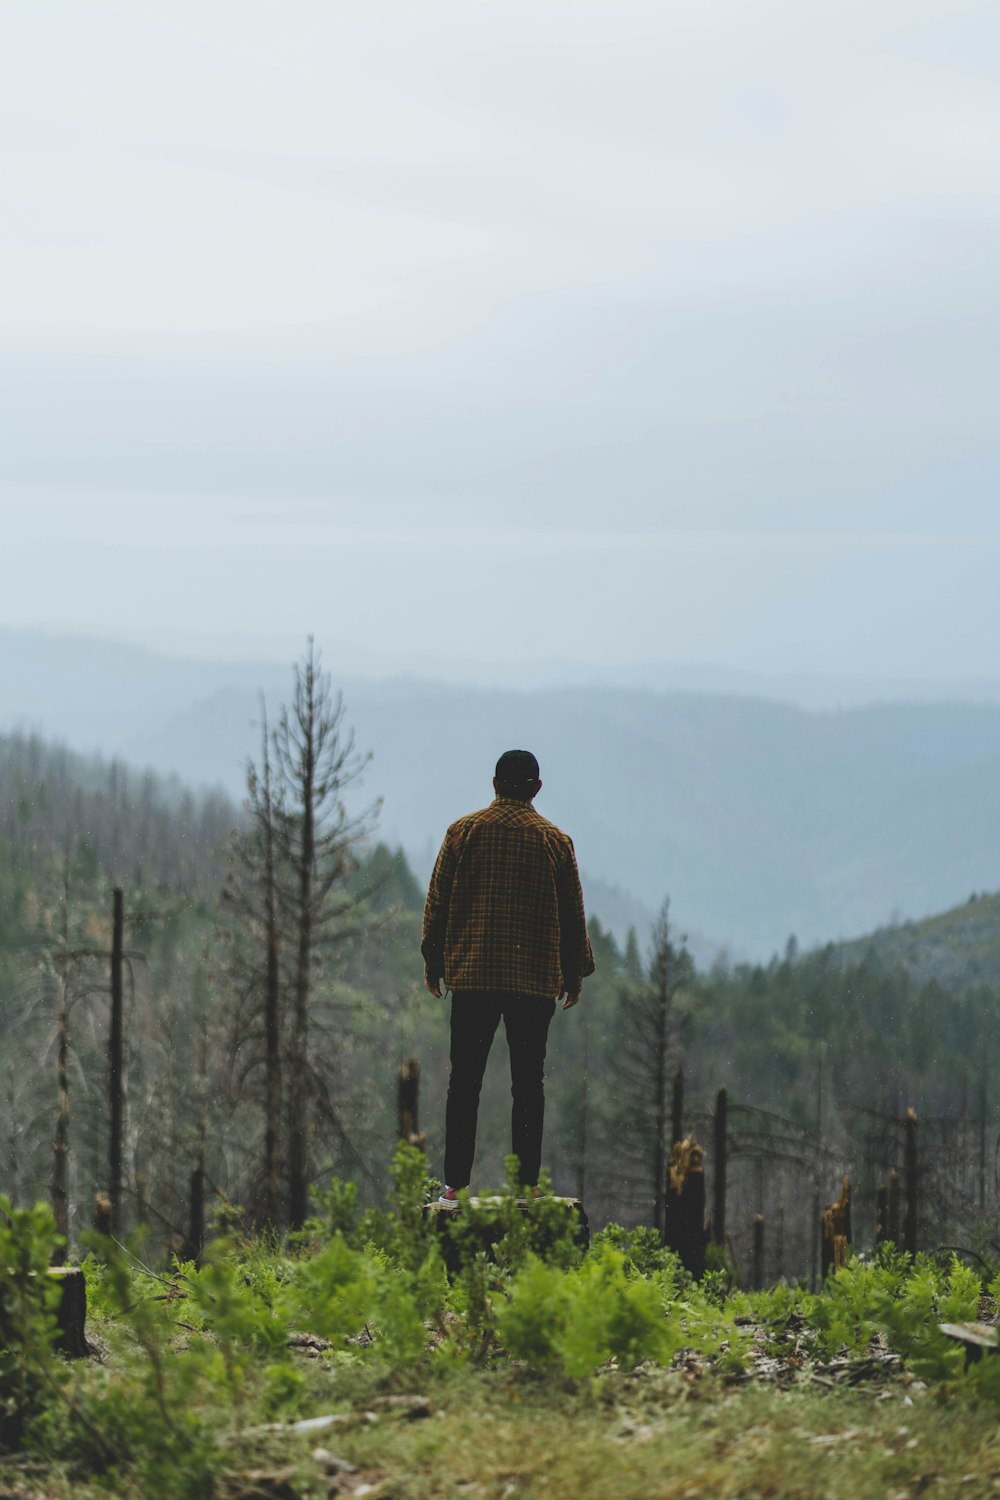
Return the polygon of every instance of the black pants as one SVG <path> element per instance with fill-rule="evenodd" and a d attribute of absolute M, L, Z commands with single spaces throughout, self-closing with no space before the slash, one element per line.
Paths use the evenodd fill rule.
<path fill-rule="evenodd" d="M 555 1000 L 496 992 L 454 992 L 452 998 L 451 1029 L 451 1068 L 446 1113 L 445 1182 L 454 1189 L 465 1187 L 470 1183 L 475 1150 L 479 1098 L 488 1055 L 499 1021 L 503 1017 L 510 1056 L 512 1092 L 512 1149 L 520 1162 L 520 1178 L 525 1185 L 536 1185 L 540 1169 L 544 1108 L 543 1082 L 547 1035 L 556 1005 Z"/>

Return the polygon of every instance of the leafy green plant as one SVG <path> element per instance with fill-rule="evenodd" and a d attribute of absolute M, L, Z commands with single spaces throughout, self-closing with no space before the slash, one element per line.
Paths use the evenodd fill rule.
<path fill-rule="evenodd" d="M 506 1286 L 508 1277 L 483 1250 L 474 1248 L 475 1242 L 471 1237 L 467 1244 L 472 1247 L 463 1254 L 460 1271 L 453 1280 L 447 1297 L 454 1320 L 449 1326 L 449 1337 L 442 1349 L 445 1354 L 483 1361 L 492 1349 L 496 1335 L 495 1300 Z"/>
<path fill-rule="evenodd" d="M 424 1211 L 430 1191 L 426 1156 L 422 1151 L 404 1141 L 399 1141 L 394 1152 L 390 1170 L 393 1181 L 392 1214 L 385 1248 L 391 1250 L 400 1265 L 414 1269 L 424 1260 L 429 1243 L 430 1229 L 427 1216 Z"/>
<path fill-rule="evenodd" d="M 417 1295 L 410 1278 L 403 1277 L 393 1267 L 380 1267 L 375 1279 L 375 1292 L 371 1317 L 376 1335 L 374 1352 L 397 1370 L 409 1368 L 426 1353 L 428 1342 L 428 1331 L 422 1318 Z"/>
<path fill-rule="evenodd" d="M 609 1246 L 601 1246 L 579 1267 L 566 1272 L 531 1255 L 511 1282 L 509 1300 L 496 1312 L 500 1339 L 511 1354 L 543 1369 L 556 1368 L 569 1378 L 581 1378 L 612 1357 L 633 1365 L 647 1358 L 665 1360 L 682 1341 L 680 1326 L 668 1324 L 660 1289 L 651 1280 L 627 1275 L 624 1253 Z"/>
<path fill-rule="evenodd" d="M 371 1256 L 349 1247 L 342 1235 L 337 1234 L 328 1245 L 315 1254 L 293 1264 L 281 1295 L 281 1314 L 287 1326 L 300 1331 L 307 1331 L 334 1342 L 359 1333 L 371 1318 L 376 1296 L 375 1262 Z"/>
<path fill-rule="evenodd" d="M 40 1410 L 46 1399 L 56 1392 L 64 1379 L 64 1368 L 51 1347 L 58 1332 L 56 1315 L 60 1294 L 58 1282 L 47 1274 L 54 1248 L 65 1243 L 57 1233 L 49 1206 L 37 1203 L 33 1209 L 14 1209 L 6 1195 L 0 1195 L 0 1445 L 10 1449 L 20 1447 L 25 1423 Z"/>
<path fill-rule="evenodd" d="M 236 1258 L 228 1241 L 213 1241 L 207 1248 L 201 1269 L 189 1269 L 186 1279 L 188 1293 L 192 1306 L 201 1316 L 202 1326 L 211 1330 L 225 1354 L 227 1364 L 237 1368 L 246 1353 L 257 1353 L 272 1357 L 287 1346 L 287 1328 L 274 1304 L 280 1298 L 281 1282 L 274 1283 L 269 1297 L 263 1293 L 259 1280 L 255 1283 L 244 1264 Z"/>
<path fill-rule="evenodd" d="M 357 1247 L 358 1220 L 358 1188 L 356 1183 L 335 1177 L 324 1186 L 314 1186 L 312 1196 L 317 1208 L 317 1214 L 307 1222 L 307 1226 L 316 1236 L 331 1237 L 340 1233 L 348 1244 Z"/>
<path fill-rule="evenodd" d="M 939 1332 L 938 1322 L 968 1321 L 976 1315 L 981 1288 L 979 1277 L 955 1257 L 943 1268 L 924 1254 L 912 1259 L 894 1252 L 868 1264 L 855 1258 L 832 1275 L 819 1295 L 803 1299 L 804 1314 L 818 1333 L 821 1348 L 829 1355 L 844 1347 L 855 1353 L 863 1351 L 880 1332 L 916 1373 L 932 1380 L 960 1375 L 964 1359 L 962 1349 Z"/>
<path fill-rule="evenodd" d="M 43 1431 L 48 1443 L 60 1428 L 62 1453 L 90 1471 L 109 1474 L 120 1471 L 134 1474 L 141 1493 L 157 1494 L 167 1500 L 208 1500 L 214 1489 L 218 1447 L 206 1413 L 212 1402 L 212 1387 L 227 1385 L 218 1367 L 225 1359 L 197 1334 L 185 1350 L 175 1348 L 174 1298 L 161 1292 L 156 1277 L 134 1275 L 135 1257 L 111 1238 L 90 1236 L 96 1255 L 105 1264 L 101 1283 L 108 1308 L 116 1316 L 117 1367 L 114 1374 L 103 1368 L 84 1371 L 77 1381 L 74 1396 L 61 1414 L 50 1413 Z"/>
<path fill-rule="evenodd" d="M 725 1304 L 730 1314 L 748 1316 L 754 1320 L 767 1325 L 773 1330 L 780 1332 L 786 1328 L 791 1319 L 802 1316 L 804 1293 L 800 1287 L 780 1283 L 765 1291 L 732 1293 Z"/>
<path fill-rule="evenodd" d="M 674 1251 L 663 1246 L 657 1230 L 650 1226 L 639 1226 L 627 1229 L 615 1223 L 610 1223 L 593 1237 L 592 1245 L 594 1249 L 607 1245 L 621 1252 L 630 1271 L 645 1276 L 657 1273 L 665 1275 L 678 1294 L 692 1288 L 694 1280 Z"/>
<path fill-rule="evenodd" d="M 280 1362 L 264 1367 L 264 1389 L 262 1397 L 263 1409 L 268 1417 L 292 1418 L 301 1411 L 307 1392 L 307 1382 L 302 1371 L 287 1362 Z"/>

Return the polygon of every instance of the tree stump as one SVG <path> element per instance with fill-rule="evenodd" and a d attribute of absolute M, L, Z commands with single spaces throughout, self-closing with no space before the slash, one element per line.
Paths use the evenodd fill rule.
<path fill-rule="evenodd" d="M 420 1131 L 418 1126 L 419 1110 L 419 1091 L 421 1068 L 419 1059 L 411 1058 L 404 1062 L 399 1069 L 397 1085 L 397 1137 L 426 1152 L 427 1140 L 426 1133 Z"/>
<path fill-rule="evenodd" d="M 439 1238 L 441 1252 L 449 1277 L 457 1274 L 461 1268 L 462 1255 L 450 1232 L 450 1225 L 462 1215 L 462 1207 L 447 1207 L 437 1201 L 425 1205 L 424 1214 L 432 1221 Z M 493 1259 L 493 1248 L 505 1233 L 499 1211 L 508 1201 L 501 1195 L 469 1198 L 469 1207 L 479 1214 L 481 1229 L 478 1246 L 489 1258 Z M 558 1196 L 544 1201 L 566 1205 L 572 1209 L 575 1220 L 573 1238 L 576 1245 L 586 1251 L 590 1241 L 589 1224 L 582 1199 Z M 538 1206 L 539 1200 L 532 1198 L 522 1198 L 513 1200 L 521 1212 L 530 1215 Z M 496 1209 L 496 1217 L 491 1219 L 489 1211 Z"/>
<path fill-rule="evenodd" d="M 764 1280 L 764 1246 L 765 1216 L 757 1213 L 754 1220 L 753 1229 L 753 1257 L 752 1284 L 753 1290 L 758 1291 L 763 1290 Z"/>
<path fill-rule="evenodd" d="M 691 1275 L 700 1280 L 704 1272 L 708 1233 L 705 1222 L 705 1179 L 702 1149 L 691 1136 L 673 1145 L 668 1171 L 664 1240 L 666 1245 L 677 1254 Z"/>
<path fill-rule="evenodd" d="M 822 1217 L 822 1256 L 821 1275 L 824 1280 L 831 1270 L 838 1270 L 845 1263 L 851 1239 L 851 1209 L 849 1180 L 844 1176 L 839 1199 L 824 1210 Z"/>
<path fill-rule="evenodd" d="M 86 1308 L 86 1290 L 84 1272 L 78 1268 L 68 1267 L 51 1267 L 48 1272 L 49 1276 L 59 1281 L 61 1288 L 60 1301 L 56 1312 L 60 1333 L 53 1346 L 69 1358 L 87 1358 L 91 1352 L 85 1336 Z"/>
<path fill-rule="evenodd" d="M 86 1358 L 92 1353 L 85 1336 L 86 1307 L 86 1291 L 84 1274 L 79 1268 L 59 1266 L 49 1268 L 45 1274 L 59 1285 L 60 1293 L 58 1304 L 54 1308 L 58 1332 L 53 1341 L 53 1348 L 70 1358 Z M 0 1315 L 0 1345 L 7 1347 L 13 1335 L 5 1319 Z M 33 1288 L 37 1287 L 37 1272 L 26 1273 Z"/>
<path fill-rule="evenodd" d="M 940 1332 L 946 1336 L 962 1344 L 965 1350 L 966 1366 L 980 1360 L 984 1355 L 1000 1352 L 996 1325 L 970 1322 L 958 1324 L 942 1323 L 938 1325 Z"/>
<path fill-rule="evenodd" d="M 912 1108 L 908 1108 L 905 1117 L 905 1210 L 903 1224 L 903 1246 L 907 1253 L 914 1257 L 917 1253 L 918 1233 L 919 1164 L 917 1134 L 918 1117 Z"/>

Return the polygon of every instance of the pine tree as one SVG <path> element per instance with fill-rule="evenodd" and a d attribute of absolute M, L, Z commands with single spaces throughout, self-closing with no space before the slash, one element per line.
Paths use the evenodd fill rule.
<path fill-rule="evenodd" d="M 620 1173 L 638 1180 L 642 1202 L 652 1208 L 652 1222 L 662 1237 L 664 1229 L 667 1169 L 671 1146 L 673 1057 L 678 1055 L 675 999 L 693 975 L 693 962 L 683 939 L 679 948 L 672 941 L 668 898 L 653 925 L 648 965 L 622 989 L 619 1000 L 618 1053 L 614 1094 L 617 1103 L 614 1133 Z M 625 969 L 629 974 L 631 942 L 626 946 Z M 635 953 L 630 970 L 635 975 Z"/>
<path fill-rule="evenodd" d="M 247 770 L 246 820 L 233 841 L 229 878 L 222 897 L 238 922 L 229 932 L 229 979 L 237 998 L 231 1058 L 238 1064 L 231 1076 L 237 1096 L 253 1074 L 264 1071 L 264 1129 L 261 1206 L 264 1223 L 277 1223 L 280 1179 L 280 1128 L 282 1080 L 282 1041 L 281 926 L 277 863 L 278 824 L 284 812 L 280 796 L 274 790 L 266 710 L 262 704 L 262 739 L 259 765 L 251 761 Z"/>
<path fill-rule="evenodd" d="M 311 1064 L 310 1030 L 317 956 L 343 933 L 345 913 L 358 902 L 345 889 L 354 867 L 354 851 L 370 830 L 379 807 L 377 802 L 355 813 L 346 806 L 345 794 L 359 781 L 371 757 L 357 752 L 353 732 L 346 725 L 342 696 L 334 694 L 329 675 L 322 669 L 311 637 L 304 658 L 296 667 L 292 703 L 282 710 L 273 738 L 274 765 L 281 801 L 277 848 L 280 859 L 282 895 L 293 953 L 289 1067 L 296 1086 L 288 1091 L 289 1225 L 299 1228 L 307 1215 L 310 1168 L 310 1105 L 317 1079 Z"/>
<path fill-rule="evenodd" d="M 242 920 L 230 937 L 230 979 L 236 993 L 233 1084 L 237 1098 L 255 1075 L 264 1077 L 264 1110 L 262 1218 L 277 1222 L 282 1159 L 287 1169 L 287 1223 L 299 1228 L 307 1215 L 311 1157 L 311 1114 L 317 1101 L 330 1113 L 329 1092 L 315 1067 L 314 1038 L 318 975 L 329 947 L 353 930 L 347 916 L 364 898 L 348 887 L 356 865 L 355 851 L 372 827 L 378 803 L 354 812 L 345 800 L 370 759 L 356 751 L 353 733 L 346 726 L 342 699 L 334 690 L 310 639 L 304 659 L 296 665 L 291 704 L 281 709 L 275 729 L 268 735 L 265 715 L 260 762 L 249 766 L 245 824 L 236 837 L 226 895 L 230 910 Z"/>

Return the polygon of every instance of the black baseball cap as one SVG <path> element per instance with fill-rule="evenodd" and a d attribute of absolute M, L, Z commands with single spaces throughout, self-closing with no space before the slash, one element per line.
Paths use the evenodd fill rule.
<path fill-rule="evenodd" d="M 526 787 L 539 780 L 539 766 L 536 757 L 529 751 L 518 749 L 505 751 L 496 763 L 495 776 L 498 782 L 509 786 Z"/>

